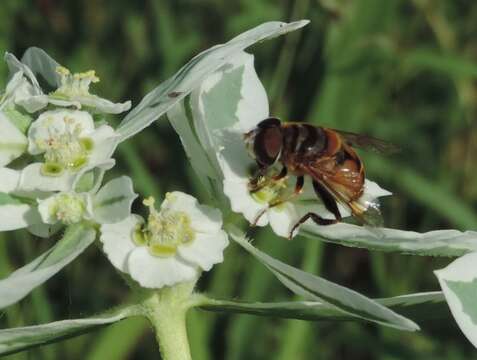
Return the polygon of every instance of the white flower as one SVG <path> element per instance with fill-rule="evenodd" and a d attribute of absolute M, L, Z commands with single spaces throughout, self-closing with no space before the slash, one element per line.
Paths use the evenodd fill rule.
<path fill-rule="evenodd" d="M 60 76 L 61 85 L 58 89 L 48 95 L 48 102 L 57 106 L 68 107 L 73 106 L 79 109 L 83 106 L 90 108 L 103 113 L 117 114 L 129 110 L 131 106 L 131 102 L 127 101 L 123 103 L 114 103 L 110 101 L 89 93 L 89 88 L 90 84 L 99 82 L 99 78 L 95 74 L 93 70 L 81 73 L 72 74 L 69 70 L 64 67 L 58 67 L 57 72 Z"/>
<path fill-rule="evenodd" d="M 44 224 L 53 225 L 59 223 L 66 225 L 70 225 L 85 220 L 93 221 L 100 224 L 113 223 L 120 221 L 128 217 L 130 213 L 131 204 L 138 195 L 134 193 L 132 182 L 130 178 L 123 176 L 110 181 L 106 184 L 97 192 L 93 191 L 81 193 L 77 193 L 72 191 L 58 193 L 38 201 L 38 210 Z"/>
<path fill-rule="evenodd" d="M 208 271 L 215 264 L 223 261 L 223 251 L 228 244 L 227 234 L 222 229 L 222 217 L 220 211 L 203 205 L 199 205 L 195 198 L 182 192 L 173 192 L 167 194 L 158 212 L 154 207 L 154 201 L 151 197 L 143 202 L 149 207 L 150 212 L 146 221 L 139 216 L 133 215 L 119 223 L 102 225 L 101 230 L 101 239 L 106 254 L 115 267 L 128 274 L 142 286 L 149 288 L 159 288 L 194 279 L 198 276 L 201 270 Z"/>
<path fill-rule="evenodd" d="M 88 112 L 76 110 L 61 109 L 44 112 L 33 122 L 28 131 L 28 152 L 32 155 L 43 155 L 44 161 L 31 164 L 25 167 L 22 171 L 19 185 L 19 189 L 23 191 L 69 191 L 76 179 L 86 171 L 111 161 L 112 154 L 117 144 L 117 135 L 113 128 L 107 125 L 101 125 L 96 128 L 92 117 Z"/>

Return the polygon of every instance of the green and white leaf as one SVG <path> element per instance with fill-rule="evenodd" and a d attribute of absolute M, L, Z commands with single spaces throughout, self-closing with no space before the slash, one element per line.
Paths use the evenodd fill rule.
<path fill-rule="evenodd" d="M 231 237 L 239 244 L 270 270 L 277 278 L 284 285 L 296 294 L 304 297 L 309 300 L 322 302 L 336 307 L 341 311 L 353 316 L 372 322 L 402 330 L 411 331 L 415 331 L 419 329 L 418 325 L 412 321 L 394 312 L 388 308 L 369 298 L 355 291 L 331 282 L 325 279 L 290 266 L 262 252 L 250 244 L 242 233 L 237 229 L 233 228 L 230 232 Z"/>
<path fill-rule="evenodd" d="M 89 318 L 66 320 L 39 325 L 0 330 L 0 355 L 6 355 L 25 350 L 37 346 L 39 346 L 62 340 L 96 330 L 100 327 L 120 321 L 128 317 L 135 316 L 139 313 L 136 306 L 130 306 L 121 308 Z"/>
<path fill-rule="evenodd" d="M 0 280 L 0 309 L 13 304 L 23 298 L 35 288 L 41 285 L 67 265 L 85 250 L 95 239 L 96 233 L 94 229 L 88 225 L 84 224 L 75 224 L 67 229 L 62 239 L 53 247 L 28 264 L 17 270 L 6 278 Z"/>
<path fill-rule="evenodd" d="M 169 120 L 174 129 L 180 137 L 181 142 L 193 168 L 202 183 L 211 195 L 214 191 L 215 184 L 212 179 L 216 178 L 217 174 L 208 155 L 202 146 L 194 130 L 192 114 L 190 110 L 189 96 L 184 101 L 179 103 L 172 108 L 167 114 Z"/>
<path fill-rule="evenodd" d="M 28 143 L 28 139 L 12 122 L 6 114 L 2 111 L 0 111 L 0 167 L 7 165 L 12 161 L 22 155 L 26 151 Z"/>
<path fill-rule="evenodd" d="M 457 323 L 464 334 L 473 345 L 477 348 L 477 308 L 476 304 L 477 298 L 477 253 L 475 252 L 459 258 L 443 269 L 435 271 L 449 307 Z"/>
<path fill-rule="evenodd" d="M 19 198 L 5 192 L 0 192 L 0 218 L 2 219 L 0 223 L 0 231 L 8 231 L 20 229 L 36 225 L 41 224 L 42 220 L 34 203 L 26 201 L 26 199 Z M 15 174 L 16 171 L 5 168 L 0 168 L 0 178 L 2 178 L 4 182 L 0 190 L 16 187 L 14 179 L 10 178 L 10 175 Z"/>
<path fill-rule="evenodd" d="M 315 301 L 300 301 L 278 302 L 267 303 L 265 302 L 251 302 L 220 300 L 206 298 L 201 301 L 199 306 L 203 309 L 208 311 L 232 313 L 241 313 L 268 317 L 292 319 L 298 319 L 312 321 L 361 321 L 362 319 L 342 311 L 334 306 Z M 382 299 L 375 299 L 375 301 L 394 310 L 412 317 L 417 320 L 434 320 L 445 319 L 449 317 L 448 313 L 445 309 L 445 299 L 442 292 L 428 292 L 426 293 L 418 293 Z"/>
<path fill-rule="evenodd" d="M 60 86 L 60 77 L 56 70 L 61 65 L 57 62 L 51 57 L 42 49 L 37 47 L 29 47 L 25 52 L 21 60 L 21 62 L 30 68 L 33 74 L 37 77 L 42 77 L 48 84 L 50 86 L 55 89 Z"/>
<path fill-rule="evenodd" d="M 414 255 L 447 256 L 460 256 L 469 252 L 477 251 L 477 232 L 473 231 L 467 231 L 463 232 L 456 230 L 439 230 L 422 233 L 386 228 L 372 229 L 361 226 L 343 223 L 327 226 L 318 226 L 314 224 L 306 224 L 300 228 L 300 234 L 307 237 L 344 246 L 364 248 L 371 250 L 390 251 L 399 252 Z"/>
<path fill-rule="evenodd" d="M 239 35 L 225 44 L 217 45 L 195 56 L 172 77 L 164 82 L 144 97 L 140 104 L 133 109 L 124 119 L 117 130 L 121 135 L 121 140 L 125 140 L 143 129 L 168 111 L 176 104 L 182 100 L 208 77 L 221 67 L 229 62 L 246 48 L 254 44 L 298 29 L 306 25 L 309 21 L 297 21 L 292 23 L 274 22 L 267 22 Z"/>
<path fill-rule="evenodd" d="M 130 215 L 132 202 L 136 199 L 137 195 L 134 191 L 132 181 L 128 176 L 123 176 L 112 180 L 107 183 L 94 195 L 93 202 L 93 217 L 95 221 L 102 224 L 119 222 Z"/>

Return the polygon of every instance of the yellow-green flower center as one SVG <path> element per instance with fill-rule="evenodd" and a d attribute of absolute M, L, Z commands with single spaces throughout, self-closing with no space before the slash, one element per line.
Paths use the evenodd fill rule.
<path fill-rule="evenodd" d="M 37 146 L 45 152 L 44 157 L 45 162 L 42 168 L 43 175 L 54 176 L 61 175 L 65 169 L 69 169 L 74 171 L 78 170 L 87 164 L 89 155 L 93 148 L 94 144 L 91 138 L 80 136 L 82 130 L 80 124 L 68 126 L 69 123 L 73 123 L 71 119 L 65 118 L 65 123 L 67 126 L 66 131 L 60 133 L 51 132 L 46 139 L 38 139 L 36 142 Z"/>
<path fill-rule="evenodd" d="M 135 243 L 140 246 L 147 246 L 150 253 L 155 256 L 164 257 L 175 256 L 178 246 L 190 243 L 194 240 L 195 234 L 191 226 L 191 221 L 189 216 L 184 212 L 180 211 L 162 210 L 159 213 L 154 207 L 154 198 L 144 199 L 144 204 L 149 207 L 150 211 L 146 224 L 143 224 L 136 227 L 133 236 Z"/>
<path fill-rule="evenodd" d="M 61 99 L 70 99 L 79 96 L 91 96 L 89 92 L 89 87 L 91 83 L 99 82 L 99 78 L 95 75 L 95 71 L 92 70 L 81 73 L 72 74 L 67 68 L 63 67 L 59 67 L 55 70 L 60 76 L 60 86 L 57 90 L 49 95 Z"/>
<path fill-rule="evenodd" d="M 56 218 L 56 220 L 68 225 L 76 223 L 82 220 L 84 216 L 86 209 L 84 198 L 77 194 L 62 194 L 57 196 L 54 202 L 50 205 L 49 210 L 52 217 Z"/>
<path fill-rule="evenodd" d="M 289 190 L 288 183 L 288 179 L 284 178 L 280 180 L 274 180 L 263 178 L 257 185 L 258 190 L 254 191 L 250 191 L 250 194 L 254 200 L 261 204 L 272 204 L 278 202 L 286 197 Z"/>

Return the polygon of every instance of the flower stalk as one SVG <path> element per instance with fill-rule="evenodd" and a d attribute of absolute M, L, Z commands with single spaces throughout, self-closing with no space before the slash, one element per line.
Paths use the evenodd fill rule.
<path fill-rule="evenodd" d="M 165 287 L 155 292 L 143 302 L 145 313 L 154 328 L 161 355 L 164 360 L 191 360 L 191 356 L 186 327 L 186 314 L 188 309 L 193 305 L 191 301 L 193 297 L 192 293 L 196 280 L 191 282 L 181 283 L 171 287 Z"/>

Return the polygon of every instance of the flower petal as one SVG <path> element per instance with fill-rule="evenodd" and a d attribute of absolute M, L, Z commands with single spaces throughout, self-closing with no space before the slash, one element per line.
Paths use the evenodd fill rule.
<path fill-rule="evenodd" d="M 177 283 L 191 280 L 198 276 L 198 269 L 194 266 L 186 263 L 176 257 L 168 257 L 164 258 L 152 256 L 146 247 L 138 247 L 131 252 L 128 261 L 128 272 L 134 280 L 135 280 L 142 286 L 148 288 L 160 288 L 164 286 L 171 286 Z"/>
<path fill-rule="evenodd" d="M 131 108 L 131 101 L 127 101 L 122 103 L 114 103 L 106 99 L 99 97 L 95 95 L 86 96 L 76 97 L 72 99 L 77 101 L 83 105 L 89 107 L 95 108 L 99 112 L 110 114 L 118 114 L 127 111 Z"/>
<path fill-rule="evenodd" d="M 265 204 L 260 204 L 251 197 L 248 188 L 248 180 L 244 181 L 243 180 L 237 181 L 225 179 L 223 185 L 224 194 L 229 198 L 231 204 L 231 208 L 234 212 L 241 213 L 250 223 L 254 223 L 258 216 L 268 206 Z M 268 223 L 268 216 L 262 216 L 256 224 L 258 226 L 266 226 Z"/>
<path fill-rule="evenodd" d="M 214 264 L 221 263 L 223 260 L 223 252 L 229 243 L 227 234 L 221 230 L 215 234 L 196 234 L 196 238 L 189 244 L 182 245 L 178 247 L 178 253 L 182 258 L 191 263 L 198 265 L 205 271 L 209 271 Z"/>
<path fill-rule="evenodd" d="M 224 178 L 223 183 L 223 189 L 224 193 L 230 200 L 232 211 L 242 213 L 249 222 L 254 222 L 258 215 L 266 208 L 266 204 L 259 203 L 252 198 L 248 189 L 248 184 L 250 175 L 249 170 L 254 163 L 247 152 L 241 134 L 235 131 L 223 131 L 220 136 L 220 140 L 222 148 L 218 155 L 218 161 Z M 268 224 L 267 217 L 262 216 L 257 224 L 259 226 L 264 226 Z"/>
<path fill-rule="evenodd" d="M 111 157 L 118 143 L 118 135 L 113 128 L 108 125 L 101 125 L 88 136 L 93 140 L 94 147 L 89 157 L 89 163 L 92 164 L 100 163 L 107 159 Z"/>
<path fill-rule="evenodd" d="M 19 171 L 3 167 L 2 169 L 0 166 L 0 193 L 9 193 L 15 191 L 17 188 L 19 183 L 20 177 L 21 172 Z"/>
<path fill-rule="evenodd" d="M 10 204 L 0 205 L 0 219 L 2 219 L 0 222 L 0 231 L 7 231 L 25 228 L 31 225 L 37 224 L 42 222 L 40 217 L 35 207 L 25 204 L 18 203 L 16 204 Z"/>
<path fill-rule="evenodd" d="M 18 187 L 18 190 L 26 192 L 41 191 L 49 192 L 50 191 L 70 191 L 75 180 L 79 173 L 75 173 L 68 171 L 64 171 L 60 176 L 50 176 L 42 174 L 41 169 L 44 163 L 34 163 L 27 166 L 21 171 L 21 175 Z"/>
<path fill-rule="evenodd" d="M 184 212 L 189 215 L 191 222 L 191 226 L 195 231 L 202 232 L 216 232 L 222 227 L 222 215 L 220 210 L 199 204 L 196 198 L 190 195 L 177 191 L 167 193 L 166 198 L 161 205 L 161 210 L 166 210 L 176 212 Z"/>
<path fill-rule="evenodd" d="M 0 167 L 8 164 L 12 161 L 20 156 L 26 151 L 28 143 L 26 136 L 8 119 L 4 112 L 0 111 Z"/>
<path fill-rule="evenodd" d="M 122 272 L 128 272 L 128 256 L 136 247 L 136 246 L 132 239 L 132 234 L 137 224 L 144 222 L 140 216 L 131 215 L 119 223 L 111 224 L 103 224 L 101 227 L 101 233 L 100 240 L 103 245 L 103 251 L 114 266 Z"/>

